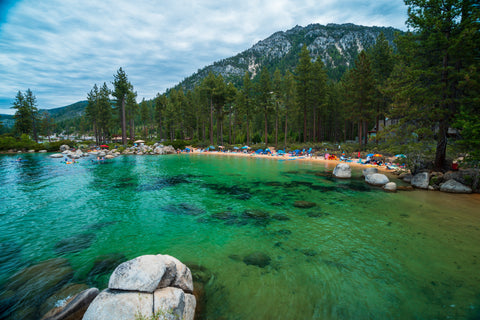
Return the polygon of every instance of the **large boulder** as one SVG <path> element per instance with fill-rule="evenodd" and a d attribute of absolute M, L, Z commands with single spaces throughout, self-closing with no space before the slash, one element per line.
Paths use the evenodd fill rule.
<path fill-rule="evenodd" d="M 193 292 L 193 284 L 192 275 L 190 269 L 184 264 L 174 257 L 167 255 L 157 255 L 164 259 L 166 267 L 166 271 L 159 286 L 161 288 L 168 286 L 179 288 L 188 293 Z M 167 279 L 173 279 L 169 284 Z"/>
<path fill-rule="evenodd" d="M 368 167 L 364 169 L 363 168 L 362 175 L 365 177 L 370 174 L 377 173 L 378 173 L 378 169 L 375 167 Z"/>
<path fill-rule="evenodd" d="M 387 183 L 383 186 L 383 188 L 384 190 L 390 192 L 396 192 L 397 188 L 397 186 L 395 182 L 389 182 Z"/>
<path fill-rule="evenodd" d="M 69 146 L 64 144 L 65 145 L 61 145 L 60 148 L 60 150 L 61 152 L 69 150 L 70 148 Z"/>
<path fill-rule="evenodd" d="M 174 257 L 167 255 L 145 255 L 123 263 L 117 267 L 110 278 L 108 289 L 101 292 L 99 296 L 92 302 L 83 319 L 120 319 L 155 318 L 160 315 L 162 319 L 193 319 L 196 302 L 195 297 L 191 294 L 193 290 L 192 274 L 189 268 Z"/>
<path fill-rule="evenodd" d="M 387 176 L 383 174 L 378 173 L 375 173 L 365 176 L 365 180 L 368 184 L 376 186 L 384 186 L 385 184 L 389 182 L 389 180 Z"/>
<path fill-rule="evenodd" d="M 61 153 L 58 153 L 50 155 L 50 158 L 63 158 L 64 155 Z"/>
<path fill-rule="evenodd" d="M 181 289 L 169 287 L 156 290 L 153 295 L 154 315 L 160 315 L 161 319 L 166 319 L 170 320 L 178 319 L 193 320 L 196 303 L 195 297 L 191 294 L 187 294 Z"/>
<path fill-rule="evenodd" d="M 422 172 L 417 174 L 416 174 L 412 177 L 411 182 L 412 186 L 423 189 L 428 189 L 429 183 L 429 179 L 430 177 L 428 172 Z"/>
<path fill-rule="evenodd" d="M 339 163 L 335 168 L 333 171 L 333 175 L 338 178 L 351 178 L 351 169 L 349 165 L 345 163 Z"/>
<path fill-rule="evenodd" d="M 100 291 L 96 288 L 91 288 L 85 290 L 70 298 L 64 304 L 49 311 L 41 320 L 75 320 L 82 319 L 85 313 L 92 301 L 96 298 Z"/>
<path fill-rule="evenodd" d="M 144 255 L 120 264 L 115 270 L 110 278 L 108 286 L 111 289 L 126 290 L 146 292 L 152 293 L 156 290 L 166 270 L 166 267 L 163 259 L 157 255 Z"/>
<path fill-rule="evenodd" d="M 152 317 L 153 311 L 153 298 L 151 293 L 146 293 L 125 291 L 121 291 L 106 289 L 99 294 L 93 301 L 88 308 L 83 317 L 83 320 L 122 320 L 141 319 L 141 317 L 148 318 Z"/>
<path fill-rule="evenodd" d="M 440 191 L 444 192 L 457 193 L 472 193 L 472 189 L 470 187 L 466 186 L 455 180 L 451 179 L 440 185 Z"/>

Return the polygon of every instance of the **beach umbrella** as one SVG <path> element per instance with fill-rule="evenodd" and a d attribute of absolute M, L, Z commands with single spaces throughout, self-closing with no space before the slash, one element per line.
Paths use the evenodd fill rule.
<path fill-rule="evenodd" d="M 251 147 L 245 146 L 243 146 L 242 149 L 249 149 Z"/>
<path fill-rule="evenodd" d="M 225 147 L 223 146 L 219 146 L 220 149 L 223 149 Z"/>
<path fill-rule="evenodd" d="M 406 155 L 402 154 L 398 154 L 394 156 L 397 158 L 406 158 Z"/>
<path fill-rule="evenodd" d="M 374 155 L 372 156 L 374 157 L 384 157 L 380 154 L 376 154 Z"/>
<path fill-rule="evenodd" d="M 109 148 L 109 146 L 107 145 L 100 145 L 101 148 Z"/>
<path fill-rule="evenodd" d="M 138 140 L 134 141 L 134 143 L 145 143 L 145 141 L 143 140 Z"/>
<path fill-rule="evenodd" d="M 214 149 L 216 148 L 213 146 L 209 146 L 209 148 L 213 150 Z"/>
<path fill-rule="evenodd" d="M 375 155 L 371 153 L 366 155 L 368 156 L 366 157 L 371 157 Z"/>
<path fill-rule="evenodd" d="M 238 150 L 239 148 L 240 147 L 235 147 L 232 149 Z"/>

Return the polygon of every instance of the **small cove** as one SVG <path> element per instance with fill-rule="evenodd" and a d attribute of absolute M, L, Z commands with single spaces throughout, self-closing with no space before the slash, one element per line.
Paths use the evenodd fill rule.
<path fill-rule="evenodd" d="M 83 160 L 77 165 L 66 165 L 44 155 L 26 155 L 27 162 L 14 163 L 12 156 L 0 155 L 0 295 L 1 307 L 17 313 L 25 306 L 6 289 L 6 280 L 21 268 L 50 259 L 65 258 L 74 271 L 68 282 L 85 283 L 92 286 L 105 287 L 112 266 L 142 254 L 169 253 L 189 265 L 204 289 L 206 300 L 204 318 L 255 319 L 431 319 L 439 318 L 474 319 L 480 315 L 480 276 L 478 272 L 480 253 L 480 195 L 455 195 L 436 192 L 416 191 L 391 194 L 365 184 L 356 170 L 352 180 L 336 180 L 329 173 L 332 169 L 316 163 L 262 159 L 189 155 L 120 157 L 100 165 Z M 257 251 L 269 257 L 261 266 L 245 263 L 245 257 Z M 297 201 L 315 202 L 315 207 L 301 208 L 293 205 Z"/>

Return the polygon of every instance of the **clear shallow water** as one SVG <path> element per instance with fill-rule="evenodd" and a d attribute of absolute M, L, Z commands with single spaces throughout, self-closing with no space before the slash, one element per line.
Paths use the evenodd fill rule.
<path fill-rule="evenodd" d="M 480 315 L 480 199 L 477 195 L 457 195 L 420 191 L 391 194 L 365 185 L 357 171 L 352 180 L 331 179 L 328 169 L 318 163 L 194 155 L 121 157 L 99 166 L 84 160 L 79 164 L 67 165 L 43 155 L 26 155 L 27 162 L 16 163 L 13 156 L 0 156 L 0 284 L 0 314 L 5 310 L 19 318 L 28 303 L 8 292 L 9 277 L 24 267 L 57 257 L 66 258 L 74 273 L 67 281 L 105 287 L 109 274 L 108 261 L 118 262 L 145 254 L 170 254 L 189 265 L 204 291 L 203 318 L 248 319 L 478 319 Z M 254 252 L 261 252 L 269 258 L 260 263 L 263 267 L 245 263 L 244 258 Z M 297 208 L 294 201 L 308 201 L 317 203 L 314 208 Z M 37 308 L 28 315 L 40 313 Z"/>

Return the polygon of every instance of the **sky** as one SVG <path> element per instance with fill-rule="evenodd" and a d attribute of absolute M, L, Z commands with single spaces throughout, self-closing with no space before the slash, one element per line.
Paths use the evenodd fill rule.
<path fill-rule="evenodd" d="M 105 81 L 111 89 L 114 74 L 122 66 L 138 95 L 137 100 L 149 99 L 175 85 L 198 70 L 216 61 L 236 55 L 278 31 L 286 31 L 298 25 L 303 27 L 313 23 L 327 24 L 332 23 L 351 23 L 367 26 L 391 26 L 404 31 L 407 12 L 403 0 L 223 0 L 137 0 L 133 1 L 123 0 L 24 0 L 20 1 L 0 0 L 0 113 L 13 114 L 12 104 L 18 91 L 32 90 L 40 110 L 65 106 L 85 99 L 94 84 L 101 86 Z"/>

